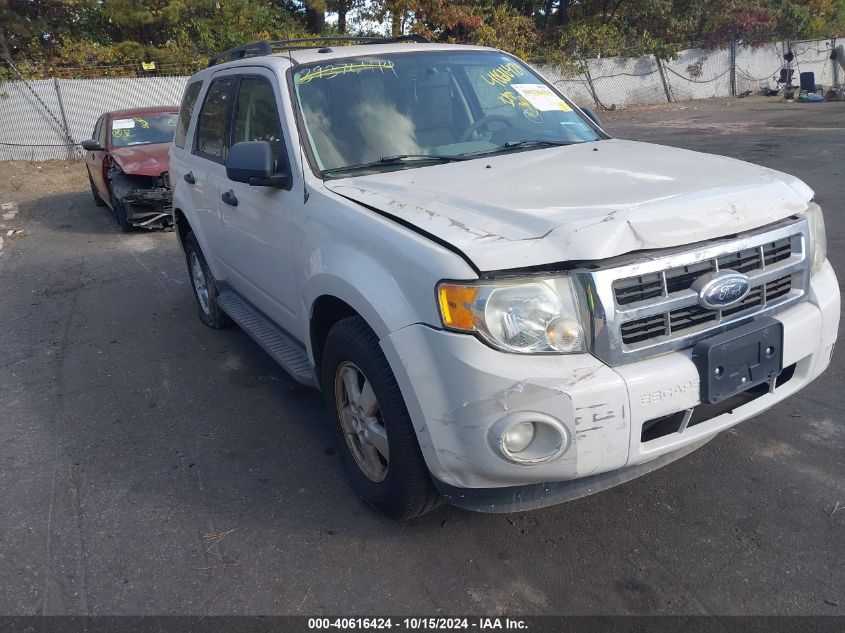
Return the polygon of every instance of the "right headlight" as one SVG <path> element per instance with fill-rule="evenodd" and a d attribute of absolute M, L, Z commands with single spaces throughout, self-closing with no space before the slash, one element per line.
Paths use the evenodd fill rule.
<path fill-rule="evenodd" d="M 566 276 L 545 279 L 531 279 L 460 283 L 442 282 L 436 291 L 443 325 L 452 330 L 475 333 L 495 348 L 514 353 L 578 353 L 586 351 L 586 340 L 571 279 Z"/>
<path fill-rule="evenodd" d="M 827 256 L 827 249 L 826 232 L 822 210 L 816 203 L 811 202 L 808 207 L 805 213 L 809 226 L 809 252 L 812 263 L 812 275 L 819 271 Z"/>

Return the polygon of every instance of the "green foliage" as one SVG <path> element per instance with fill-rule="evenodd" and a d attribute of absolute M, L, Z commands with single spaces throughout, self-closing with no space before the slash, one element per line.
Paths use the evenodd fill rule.
<path fill-rule="evenodd" d="M 310 0 L 0 0 L 0 57 L 11 58 L 32 77 L 65 68 L 80 69 L 109 66 L 115 72 L 139 72 L 141 62 L 156 61 L 157 72 L 187 72 L 206 64 L 209 54 L 261 38 L 280 39 L 306 36 L 309 32 L 366 34 L 418 32 L 436 41 L 475 43 L 500 48 L 525 58 L 575 68 L 579 60 L 587 57 L 654 54 L 666 60 L 689 45 L 724 46 L 735 40 L 753 43 L 781 39 L 819 38 L 845 33 L 845 0 Z"/>
<path fill-rule="evenodd" d="M 503 4 L 493 9 L 486 17 L 482 25 L 475 30 L 474 38 L 476 43 L 505 50 L 522 58 L 528 58 L 533 56 L 537 53 L 539 37 L 533 18 L 521 14 L 511 7 Z"/>

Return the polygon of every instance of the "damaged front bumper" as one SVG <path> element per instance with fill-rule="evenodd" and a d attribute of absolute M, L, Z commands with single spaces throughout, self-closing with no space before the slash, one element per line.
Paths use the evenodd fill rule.
<path fill-rule="evenodd" d="M 426 462 L 442 494 L 453 504 L 476 511 L 501 512 L 537 508 L 584 496 L 637 477 L 687 454 L 713 438 L 719 432 L 760 413 L 794 393 L 816 378 L 829 364 L 838 329 L 840 304 L 838 283 L 829 262 L 812 278 L 808 300 L 774 316 L 784 327 L 783 371 L 776 387 L 751 390 L 741 398 L 710 406 L 700 402 L 699 373 L 690 349 L 669 353 L 611 368 L 589 354 L 565 356 L 525 356 L 498 352 L 472 336 L 442 331 L 421 324 L 405 327 L 384 338 L 381 343 L 401 388 Z M 565 428 L 566 448 L 555 460 L 516 464 L 505 457 L 491 438 L 503 421 L 516 416 L 548 420 Z"/>
<path fill-rule="evenodd" d="M 136 227 L 151 228 L 167 228 L 173 225 L 172 193 L 169 183 L 168 173 L 165 173 L 158 177 L 138 176 L 123 174 L 113 174 L 111 180 L 113 194 L 116 202 L 123 205 L 127 221 Z"/>
<path fill-rule="evenodd" d="M 162 187 L 153 189 L 137 189 L 124 196 L 123 201 L 126 211 L 127 219 L 133 224 L 140 227 L 154 227 L 161 228 L 172 226 L 173 222 L 172 201 L 172 193 L 169 189 Z"/>

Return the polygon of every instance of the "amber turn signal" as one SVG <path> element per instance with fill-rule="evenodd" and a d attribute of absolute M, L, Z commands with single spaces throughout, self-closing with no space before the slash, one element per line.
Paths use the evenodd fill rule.
<path fill-rule="evenodd" d="M 458 330 L 475 331 L 475 321 L 472 306 L 479 292 L 477 287 L 448 284 L 441 284 L 438 289 L 438 297 L 442 319 L 445 326 Z"/>

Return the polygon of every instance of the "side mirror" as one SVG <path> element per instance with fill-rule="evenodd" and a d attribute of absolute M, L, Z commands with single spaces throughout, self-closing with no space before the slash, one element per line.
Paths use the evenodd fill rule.
<path fill-rule="evenodd" d="M 603 129 L 603 124 L 601 120 L 595 112 L 590 108 L 582 105 L 581 110 L 594 124 Z"/>
<path fill-rule="evenodd" d="M 234 144 L 230 149 L 226 164 L 227 177 L 232 181 L 245 183 L 255 186 L 269 186 L 282 188 L 286 186 L 290 179 L 288 174 L 275 174 L 275 161 L 270 143 L 266 141 L 248 141 Z"/>
<path fill-rule="evenodd" d="M 86 140 L 82 142 L 82 148 L 87 151 L 103 151 L 104 149 L 99 144 L 97 140 L 89 139 L 91 140 Z"/>

